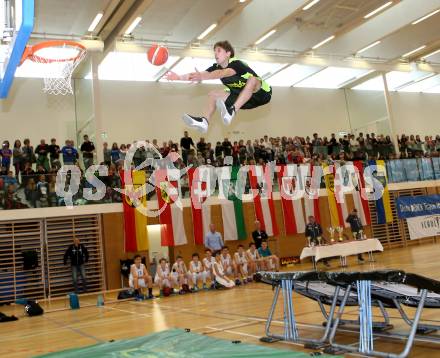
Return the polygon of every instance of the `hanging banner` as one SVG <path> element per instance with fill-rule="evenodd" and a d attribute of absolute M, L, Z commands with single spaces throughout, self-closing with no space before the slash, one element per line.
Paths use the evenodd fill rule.
<path fill-rule="evenodd" d="M 407 221 L 408 228 L 411 240 L 416 239 L 427 237 L 431 237 L 440 235 L 440 214 L 435 214 L 437 215 L 420 216 L 408 218 Z"/>
<path fill-rule="evenodd" d="M 435 215 L 440 215 L 440 195 L 431 195 L 427 196 L 404 196 L 398 197 L 396 201 L 397 211 L 398 216 L 400 219 L 404 219 L 422 216 Z"/>

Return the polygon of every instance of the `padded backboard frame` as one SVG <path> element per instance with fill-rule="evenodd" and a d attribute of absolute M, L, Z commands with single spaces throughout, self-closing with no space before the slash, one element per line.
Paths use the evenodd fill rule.
<path fill-rule="evenodd" d="M 1 9 L 3 10 L 2 21 L 3 23 L 0 29 L 4 31 L 0 34 L 4 40 L 10 41 L 5 52 L 2 76 L 0 80 L 0 99 L 7 98 L 9 91 L 14 79 L 15 72 L 21 60 L 24 51 L 33 30 L 34 22 L 34 0 L 17 0 L 13 1 L 7 0 L 0 0 L 2 3 Z M 11 37 L 8 39 L 5 38 L 5 34 Z"/>

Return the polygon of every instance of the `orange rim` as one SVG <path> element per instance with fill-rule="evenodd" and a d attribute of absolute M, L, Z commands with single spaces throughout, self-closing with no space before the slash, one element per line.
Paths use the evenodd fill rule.
<path fill-rule="evenodd" d="M 86 47 L 79 43 L 74 41 L 66 40 L 53 40 L 49 41 L 45 41 L 32 46 L 28 45 L 26 47 L 22 57 L 21 64 L 27 59 L 37 62 L 51 63 L 58 62 L 67 62 L 74 61 L 80 57 L 82 53 L 86 51 Z M 53 59 L 36 55 L 35 53 L 45 48 L 57 47 L 61 47 L 66 46 L 73 47 L 78 49 L 78 55 L 73 57 L 61 59 Z"/>

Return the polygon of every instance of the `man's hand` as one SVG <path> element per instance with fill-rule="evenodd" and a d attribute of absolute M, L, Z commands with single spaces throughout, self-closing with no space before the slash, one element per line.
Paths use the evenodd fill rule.
<path fill-rule="evenodd" d="M 166 79 L 169 81 L 176 81 L 181 79 L 181 77 L 177 74 L 174 72 L 170 71 L 166 73 L 165 78 Z"/>
<path fill-rule="evenodd" d="M 202 76 L 200 72 L 196 70 L 196 72 L 193 72 L 189 74 L 189 80 L 192 82 L 201 82 L 202 80 Z"/>

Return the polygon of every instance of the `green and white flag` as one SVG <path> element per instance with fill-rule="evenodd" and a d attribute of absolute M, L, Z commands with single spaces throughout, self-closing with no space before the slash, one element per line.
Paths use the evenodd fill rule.
<path fill-rule="evenodd" d="M 237 179 L 239 172 L 239 167 L 222 167 L 221 179 L 223 190 L 223 194 L 224 198 L 221 201 L 222 217 L 223 221 L 224 237 L 224 241 L 237 240 L 243 240 L 247 237 L 244 220 L 242 201 L 242 195 L 244 191 L 245 181 L 245 177 Z"/>

